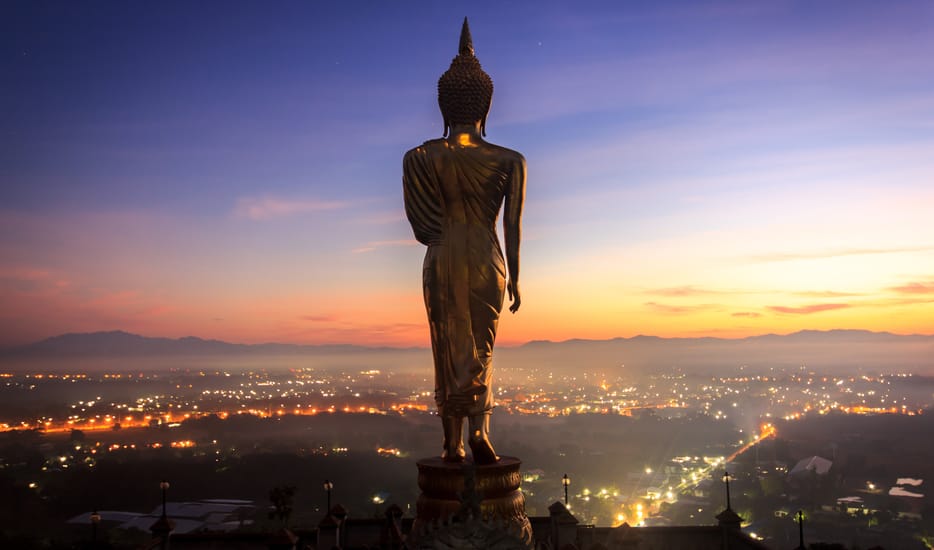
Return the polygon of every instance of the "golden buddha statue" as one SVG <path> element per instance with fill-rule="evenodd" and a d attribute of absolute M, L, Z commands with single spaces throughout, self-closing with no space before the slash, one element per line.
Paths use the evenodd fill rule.
<path fill-rule="evenodd" d="M 407 152 L 403 162 L 403 183 L 406 214 L 417 240 L 428 247 L 423 266 L 423 289 L 430 330 L 435 372 L 435 397 L 443 427 L 444 438 L 442 457 L 450 462 L 464 461 L 463 426 L 466 417 L 469 427 L 468 440 L 475 464 L 493 464 L 499 460 L 489 439 L 489 419 L 494 405 L 492 387 L 492 352 L 505 292 L 509 294 L 513 314 L 521 304 L 518 281 L 519 265 L 520 221 L 526 184 L 526 165 L 522 154 L 484 141 L 485 127 L 494 85 L 476 58 L 466 18 L 460 36 L 459 53 L 438 81 L 438 101 L 444 120 L 444 137 L 431 140 Z M 504 209 L 505 262 L 495 227 L 502 204 Z"/>

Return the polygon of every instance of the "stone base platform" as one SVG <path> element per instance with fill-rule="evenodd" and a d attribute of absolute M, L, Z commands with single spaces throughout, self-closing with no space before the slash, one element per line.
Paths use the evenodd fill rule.
<path fill-rule="evenodd" d="M 491 530 L 491 535 L 502 536 L 507 534 L 518 543 L 530 544 L 532 539 L 531 526 L 525 512 L 525 499 L 519 488 L 521 480 L 520 467 L 521 461 L 514 457 L 503 456 L 495 465 L 475 465 L 470 461 L 459 463 L 444 462 L 440 457 L 418 460 L 418 483 L 421 493 L 417 502 L 417 515 L 409 539 L 410 548 L 420 546 L 417 541 L 445 536 L 442 532 L 446 526 L 483 523 Z M 472 532 L 479 535 L 478 529 L 474 528 Z"/>

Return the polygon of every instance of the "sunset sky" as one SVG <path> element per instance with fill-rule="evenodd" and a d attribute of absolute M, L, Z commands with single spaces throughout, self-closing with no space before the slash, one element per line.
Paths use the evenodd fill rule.
<path fill-rule="evenodd" d="M 71 2 L 11 1 L 0 7 L 0 346 L 23 344 L 61 333 L 120 329 L 152 336 L 196 336 L 238 342 L 346 343 L 401 346 L 429 344 L 421 293 L 422 247 L 414 241 L 401 204 L 401 158 L 406 150 L 442 133 L 435 83 L 455 55 L 462 18 L 469 16 L 478 57 L 496 85 L 487 138 L 525 154 L 529 169 L 522 252 L 522 309 L 502 316 L 499 343 L 649 335 L 738 337 L 773 332 L 841 328 L 933 334 L 934 319 L 934 2 L 813 2 Z"/>

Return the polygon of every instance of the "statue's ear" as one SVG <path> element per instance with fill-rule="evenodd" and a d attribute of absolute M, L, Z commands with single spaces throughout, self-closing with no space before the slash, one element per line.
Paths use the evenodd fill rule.
<path fill-rule="evenodd" d="M 451 128 L 451 126 L 447 118 L 445 117 L 443 121 L 444 128 L 443 129 L 443 133 L 442 137 L 447 137 Z"/>
<path fill-rule="evenodd" d="M 492 98 L 490 98 L 490 102 L 487 105 L 486 112 L 481 120 L 480 128 L 482 137 L 486 137 L 486 123 L 488 115 L 489 114 L 492 102 Z"/>

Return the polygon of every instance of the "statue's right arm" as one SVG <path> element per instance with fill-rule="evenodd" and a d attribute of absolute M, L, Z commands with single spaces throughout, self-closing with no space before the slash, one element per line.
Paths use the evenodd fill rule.
<path fill-rule="evenodd" d="M 508 294 L 511 301 L 510 311 L 514 313 L 519 309 L 521 302 L 519 287 L 519 250 L 521 239 L 521 217 L 525 194 L 526 178 L 526 163 L 521 154 L 516 153 L 517 157 L 515 164 L 511 172 L 506 191 L 503 217 L 506 256 L 509 279 L 507 285 Z"/>

